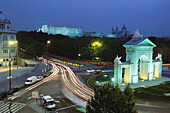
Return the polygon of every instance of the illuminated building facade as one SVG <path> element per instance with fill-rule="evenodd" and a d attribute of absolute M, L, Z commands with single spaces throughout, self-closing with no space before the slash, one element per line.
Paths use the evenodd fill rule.
<path fill-rule="evenodd" d="M 79 37 L 83 36 L 83 32 L 81 28 L 66 27 L 60 27 L 54 26 L 44 25 L 37 31 L 40 32 L 41 31 L 45 33 L 52 34 L 54 35 L 59 34 L 71 37 L 71 38 L 74 37 Z"/>
<path fill-rule="evenodd" d="M 123 45 L 126 49 L 126 62 L 121 62 L 120 59 L 122 58 L 117 56 L 114 61 L 114 84 L 118 83 L 116 84 L 122 85 L 122 83 L 138 83 L 140 79 L 141 80 L 152 80 L 156 78 L 161 78 L 162 74 L 162 57 L 159 53 L 158 56 L 154 59 L 156 60 L 152 60 L 153 54 L 153 48 L 157 46 L 153 43 L 147 38 L 143 38 L 143 37 L 144 36 L 139 34 L 139 30 L 137 30 L 131 40 L 126 43 Z"/>
<path fill-rule="evenodd" d="M 104 37 L 111 38 L 116 38 L 116 35 L 114 34 L 106 34 L 102 33 L 90 32 L 83 32 L 83 36 L 89 37 L 87 36 L 96 37 L 102 37 L 100 38 Z"/>
<path fill-rule="evenodd" d="M 10 21 L 2 12 L 1 10 L 0 13 L 0 66 L 8 66 L 9 64 L 9 56 L 10 54 L 11 64 L 12 66 L 16 61 L 17 53 L 16 46 L 17 46 L 16 44 L 10 45 L 9 42 L 10 41 L 16 42 L 16 32 L 10 30 L 10 26 L 11 22 Z"/>

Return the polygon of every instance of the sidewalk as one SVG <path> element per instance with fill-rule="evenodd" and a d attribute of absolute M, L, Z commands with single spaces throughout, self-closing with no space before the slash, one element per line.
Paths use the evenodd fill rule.
<path fill-rule="evenodd" d="M 142 87 L 147 87 L 151 86 L 158 85 L 161 83 L 165 82 L 166 81 L 170 81 L 170 78 L 164 77 L 160 78 L 158 78 L 154 80 L 148 81 L 142 81 L 144 82 L 140 81 L 138 82 L 140 83 L 130 84 L 130 85 L 133 90 L 133 88 Z M 120 85 L 121 90 L 125 90 L 124 89 L 126 85 L 122 85 L 121 87 Z"/>
<path fill-rule="evenodd" d="M 38 75 L 40 73 L 42 73 L 42 70 L 36 70 L 36 71 L 34 70 L 37 66 L 35 65 L 37 64 L 41 64 L 40 62 L 36 62 L 34 61 L 35 66 L 31 67 L 22 67 L 21 69 L 21 66 L 18 70 L 16 66 L 12 66 L 11 69 L 12 67 L 11 74 L 12 78 L 11 80 L 12 88 L 17 87 L 19 88 L 20 87 L 24 86 L 25 82 L 25 81 L 29 76 Z M 9 68 L 7 67 L 0 67 L 0 84 L 4 84 L 2 85 L 0 85 L 0 92 L 3 91 L 7 91 L 9 88 L 9 79 L 6 78 L 9 77 Z M 42 66 L 43 68 L 42 64 L 40 67 Z M 35 71 L 34 73 L 33 70 Z M 33 63 L 32 61 L 31 63 Z"/>
<path fill-rule="evenodd" d="M 0 74 L 2 72 L 9 71 L 9 67 L 7 66 L 3 67 L 0 67 Z M 13 66 L 12 65 L 11 70 L 17 69 L 17 67 L 17 66 Z M 18 67 L 18 68 L 22 68 L 20 67 Z"/>

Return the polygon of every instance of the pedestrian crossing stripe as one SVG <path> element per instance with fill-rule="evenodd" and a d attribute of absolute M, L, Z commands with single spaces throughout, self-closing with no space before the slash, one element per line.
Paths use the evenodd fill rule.
<path fill-rule="evenodd" d="M 11 110 L 12 113 L 16 113 L 20 110 L 26 106 L 26 104 L 13 102 L 12 102 L 10 107 L 10 102 L 6 102 L 8 103 L 2 103 L 4 104 L 0 103 L 0 113 L 9 113 Z"/>
<path fill-rule="evenodd" d="M 4 101 L 0 101 L 0 105 L 5 103 L 4 102 Z"/>

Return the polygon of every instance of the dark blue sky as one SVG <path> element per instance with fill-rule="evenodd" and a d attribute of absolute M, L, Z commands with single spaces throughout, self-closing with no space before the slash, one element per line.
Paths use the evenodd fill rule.
<path fill-rule="evenodd" d="M 44 24 L 64 26 L 82 27 L 84 31 L 95 31 L 99 33 L 110 33 L 112 25 L 114 28 L 118 26 L 120 30 L 124 23 L 130 32 L 134 33 L 134 32 L 138 27 L 141 34 L 144 34 L 144 36 L 170 36 L 170 0 L 0 0 L 0 9 L 5 13 L 7 17 L 11 19 L 12 25 L 11 24 L 12 29 L 17 30 L 36 30 Z"/>

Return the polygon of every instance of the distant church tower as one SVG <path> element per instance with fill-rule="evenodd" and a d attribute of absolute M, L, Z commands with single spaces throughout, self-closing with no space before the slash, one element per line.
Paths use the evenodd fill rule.
<path fill-rule="evenodd" d="M 122 32 L 125 33 L 127 32 L 127 29 L 125 25 L 122 27 Z"/>
<path fill-rule="evenodd" d="M 116 34 L 118 31 L 118 26 L 116 26 Z"/>
<path fill-rule="evenodd" d="M 110 33 L 115 34 L 116 34 L 116 30 L 112 27 L 112 32 Z"/>

